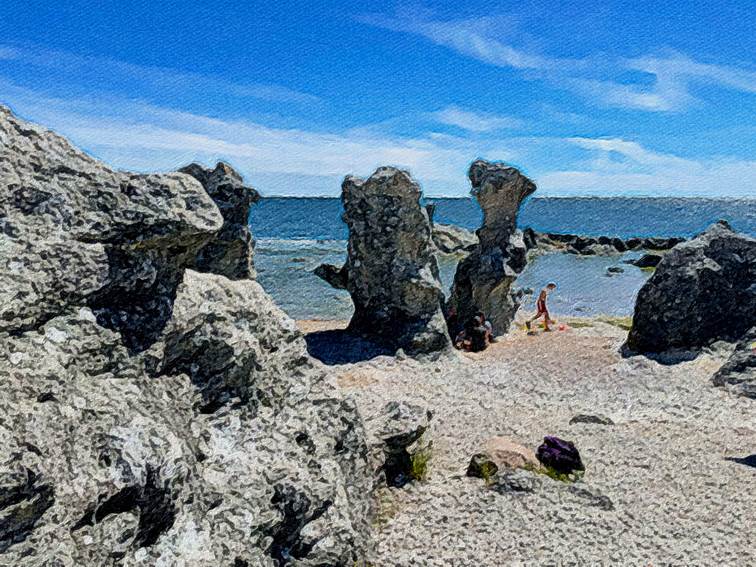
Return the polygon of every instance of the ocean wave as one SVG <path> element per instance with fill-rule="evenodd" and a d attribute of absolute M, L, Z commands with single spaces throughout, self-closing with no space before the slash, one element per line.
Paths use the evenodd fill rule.
<path fill-rule="evenodd" d="M 345 253 L 347 245 L 347 240 L 296 239 L 266 238 L 256 239 L 256 250 L 268 254 L 313 253 L 327 254 L 332 253 Z"/>

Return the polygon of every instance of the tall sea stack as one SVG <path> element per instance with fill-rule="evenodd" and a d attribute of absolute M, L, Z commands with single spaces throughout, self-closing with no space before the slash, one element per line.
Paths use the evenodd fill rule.
<path fill-rule="evenodd" d="M 368 180 L 347 176 L 342 185 L 342 197 L 344 208 L 344 219 L 349 229 L 348 258 L 345 266 L 347 288 L 352 298 L 355 310 L 349 326 L 350 330 L 377 338 L 409 353 L 424 353 L 441 350 L 449 346 L 450 341 L 442 313 L 443 296 L 428 215 L 420 203 L 421 189 L 406 171 L 390 167 L 381 167 Z"/>
<path fill-rule="evenodd" d="M 522 233 L 516 229 L 517 214 L 524 199 L 536 191 L 535 184 L 516 169 L 501 163 L 476 160 L 471 166 L 468 174 L 472 187 L 472 192 L 483 210 L 483 224 L 478 230 L 479 243 L 473 250 L 458 266 L 449 303 L 449 311 L 455 311 L 457 320 L 464 322 L 474 315 L 476 311 L 482 310 L 493 325 L 495 334 L 506 333 L 519 304 L 518 299 L 512 296 L 510 288 L 517 276 L 525 267 L 527 250 L 522 238 Z"/>

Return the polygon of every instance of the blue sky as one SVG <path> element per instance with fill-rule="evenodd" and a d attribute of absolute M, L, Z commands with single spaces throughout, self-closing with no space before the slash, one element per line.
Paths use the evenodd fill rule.
<path fill-rule="evenodd" d="M 0 1 L 0 100 L 21 115 L 63 133 L 84 149 L 120 168 L 142 171 L 171 170 L 192 161 L 227 160 L 266 195 L 338 195 L 344 174 L 368 175 L 381 164 L 408 167 L 430 196 L 467 194 L 466 167 L 477 156 L 515 164 L 536 180 L 541 195 L 633 195 L 756 196 L 756 11 L 752 0 L 722 2 L 604 1 L 599 3 L 550 1 L 393 3 L 387 2 L 243 2 L 193 1 L 113 2 L 26 0 L 23 4 Z"/>

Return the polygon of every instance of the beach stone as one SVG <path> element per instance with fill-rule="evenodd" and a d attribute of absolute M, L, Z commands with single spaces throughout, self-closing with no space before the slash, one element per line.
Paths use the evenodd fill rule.
<path fill-rule="evenodd" d="M 430 353 L 448 348 L 451 343 L 442 313 L 443 295 L 427 212 L 420 205 L 421 188 L 407 172 L 391 167 L 381 167 L 367 181 L 350 175 L 342 183 L 343 218 L 349 229 L 348 254 L 346 265 L 347 287 L 354 305 L 354 312 L 348 330 L 370 337 L 379 339 L 410 354 Z"/>
<path fill-rule="evenodd" d="M 510 469 L 505 469 L 495 474 L 492 480 L 490 488 L 499 494 L 522 493 L 532 493 L 542 486 L 542 480 L 537 473 L 531 471 Z"/>
<path fill-rule="evenodd" d="M 727 223 L 720 221 L 690 241 L 678 245 L 664 255 L 653 276 L 644 284 L 637 296 L 632 325 L 626 345 L 632 352 L 661 352 L 677 348 L 681 349 L 705 346 L 717 340 L 737 341 L 749 330 L 756 318 L 756 239 L 733 231 Z"/>
<path fill-rule="evenodd" d="M 496 472 L 505 469 L 516 469 L 520 468 L 539 469 L 540 465 L 533 450 L 503 436 L 496 436 L 487 440 L 481 452 L 473 455 L 467 470 L 467 476 L 489 479 Z"/>
<path fill-rule="evenodd" d="M 371 444 L 377 479 L 385 482 L 390 486 L 400 487 L 413 480 L 422 480 L 426 473 L 427 463 L 432 451 L 432 435 L 431 431 L 432 413 L 426 408 L 419 405 L 396 401 L 391 401 L 386 404 L 379 413 L 366 419 L 366 426 Z"/>
<path fill-rule="evenodd" d="M 624 273 L 624 268 L 616 266 L 612 266 L 607 268 L 606 272 L 609 276 L 621 273 Z"/>
<path fill-rule="evenodd" d="M 712 381 L 715 386 L 726 387 L 740 395 L 751 398 L 756 400 L 756 327 L 753 327 L 738 343 L 735 350 L 725 363 L 713 377 Z"/>
<path fill-rule="evenodd" d="M 584 423 L 589 424 L 610 425 L 614 425 L 614 423 L 611 419 L 607 417 L 602 415 L 586 414 L 579 414 L 570 419 L 570 424 Z"/>
<path fill-rule="evenodd" d="M 254 243 L 249 226 L 249 208 L 260 199 L 259 193 L 252 188 L 244 185 L 240 174 L 225 162 L 218 162 L 214 169 L 206 169 L 194 162 L 178 171 L 190 175 L 199 181 L 218 208 L 223 218 L 223 225 L 213 238 L 198 251 L 193 267 L 198 271 L 220 274 L 233 279 L 249 279 L 255 277 L 253 261 Z"/>
<path fill-rule="evenodd" d="M 535 184 L 516 169 L 503 164 L 477 160 L 470 166 L 469 175 L 473 192 L 483 211 L 483 224 L 478 231 L 479 245 L 458 265 L 449 302 L 459 321 L 466 321 L 481 309 L 492 324 L 495 334 L 502 334 L 508 330 L 519 304 L 517 297 L 513 296 L 510 289 L 518 274 L 522 272 L 527 262 L 527 250 L 522 233 L 516 229 L 516 219 L 519 208 L 524 199 L 536 190 Z"/>
<path fill-rule="evenodd" d="M 303 336 L 255 281 L 193 271 L 198 254 L 221 230 L 225 220 L 203 186 L 189 174 L 141 175 L 115 171 L 79 151 L 63 138 L 18 118 L 0 106 L 0 190 L 7 198 L 0 200 L 0 416 L 0 563 L 4 565 L 283 565 L 352 565 L 361 562 L 367 549 L 373 480 L 363 423 L 353 403 L 342 398 L 331 378 L 309 358 Z"/>

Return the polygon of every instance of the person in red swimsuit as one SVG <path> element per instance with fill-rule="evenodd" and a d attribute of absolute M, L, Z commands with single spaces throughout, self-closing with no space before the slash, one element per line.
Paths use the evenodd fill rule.
<path fill-rule="evenodd" d="M 547 304 L 547 298 L 557 287 L 556 283 L 550 282 L 540 292 L 536 303 L 537 313 L 530 319 L 525 322 L 526 326 L 529 332 L 532 332 L 531 327 L 531 323 L 542 316 L 544 317 L 544 330 L 550 332 L 551 330 L 549 324 L 553 322 L 550 316 Z"/>

